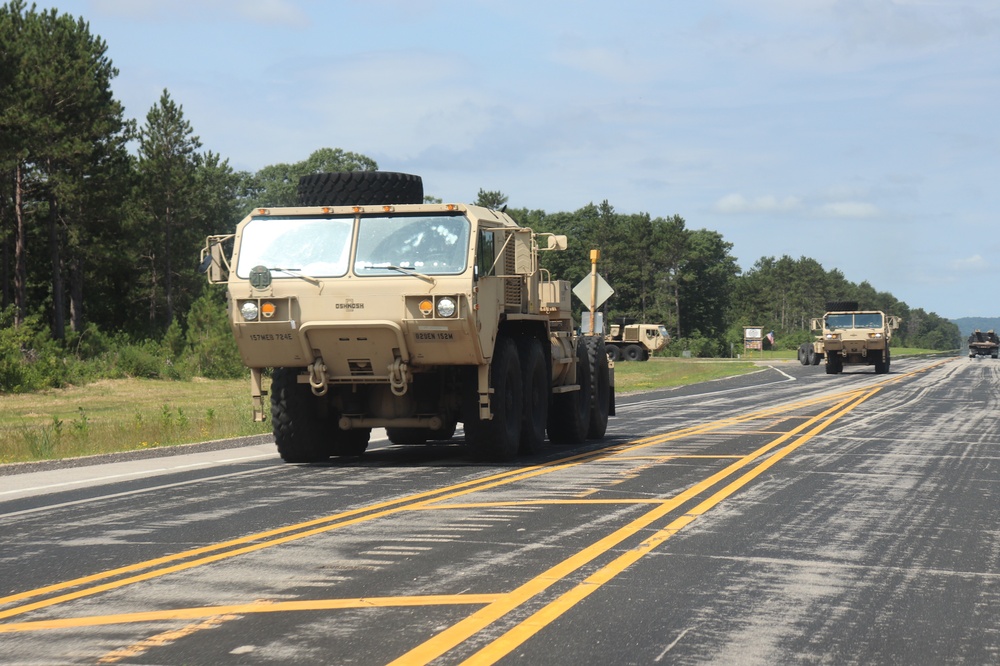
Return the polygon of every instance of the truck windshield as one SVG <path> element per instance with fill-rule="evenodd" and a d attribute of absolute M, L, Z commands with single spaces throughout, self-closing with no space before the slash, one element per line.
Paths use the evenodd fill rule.
<path fill-rule="evenodd" d="M 354 272 L 360 276 L 399 275 L 399 269 L 406 269 L 426 275 L 455 275 L 465 272 L 469 251 L 470 223 L 464 216 L 453 214 L 364 217 L 360 218 Z"/>
<path fill-rule="evenodd" d="M 882 328 L 883 324 L 883 316 L 879 313 L 858 313 L 854 314 L 840 314 L 828 315 L 826 319 L 826 327 L 832 330 L 836 329 L 859 328 Z"/>
<path fill-rule="evenodd" d="M 236 273 L 240 278 L 248 278 L 253 266 L 263 265 L 271 269 L 283 269 L 289 273 L 274 272 L 274 279 L 294 279 L 297 274 L 315 277 L 337 277 L 345 275 L 348 267 L 353 218 L 349 217 L 296 218 L 267 216 L 254 218 L 246 224 L 241 235 L 239 255 Z"/>

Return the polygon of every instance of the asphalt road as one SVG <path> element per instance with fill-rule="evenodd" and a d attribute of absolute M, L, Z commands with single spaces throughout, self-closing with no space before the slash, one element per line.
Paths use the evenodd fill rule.
<path fill-rule="evenodd" d="M 316 465 L 283 465 L 267 441 L 254 440 L 239 448 L 199 447 L 175 456 L 0 471 L 0 662 L 18 664 L 385 664 L 389 663 L 666 664 L 983 664 L 1000 662 L 1000 424 L 997 410 L 1000 363 L 989 359 L 896 359 L 888 376 L 850 367 L 838 377 L 790 362 L 751 375 L 668 391 L 621 397 L 604 441 L 502 465 L 476 464 L 459 445 L 399 448 L 378 440 L 364 457 Z"/>

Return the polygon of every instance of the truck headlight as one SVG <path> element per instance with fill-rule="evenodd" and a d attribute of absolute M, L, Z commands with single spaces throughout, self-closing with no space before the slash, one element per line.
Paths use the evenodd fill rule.
<path fill-rule="evenodd" d="M 437 313 L 439 317 L 446 318 L 452 317 L 456 312 L 456 303 L 452 298 L 444 297 L 437 300 Z"/>
<path fill-rule="evenodd" d="M 252 301 L 247 301 L 241 306 L 240 311 L 244 319 L 248 321 L 252 321 L 256 320 L 259 314 L 259 310 L 257 304 Z"/>

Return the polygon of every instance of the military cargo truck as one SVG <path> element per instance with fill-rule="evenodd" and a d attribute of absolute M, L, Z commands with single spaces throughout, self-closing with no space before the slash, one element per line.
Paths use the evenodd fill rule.
<path fill-rule="evenodd" d="M 878 310 L 858 310 L 858 303 L 851 301 L 827 302 L 827 310 L 822 319 L 812 319 L 812 329 L 820 334 L 826 361 L 826 374 L 840 374 L 846 364 L 874 365 L 877 375 L 889 372 L 891 360 L 890 347 L 892 332 L 898 328 L 901 318 L 894 316 L 888 316 Z"/>
<path fill-rule="evenodd" d="M 977 329 L 970 335 L 968 340 L 969 352 L 969 357 L 972 358 L 979 356 L 989 356 L 995 360 L 1000 354 L 1000 338 L 992 329 L 985 333 Z"/>
<path fill-rule="evenodd" d="M 609 333 L 603 338 L 609 355 L 613 361 L 647 361 L 651 353 L 664 348 L 668 344 L 670 336 L 665 326 L 661 324 L 647 324 L 627 323 L 623 321 L 609 325 Z"/>
<path fill-rule="evenodd" d="M 569 282 L 552 279 L 539 265 L 539 252 L 566 249 L 566 236 L 533 233 L 503 212 L 465 204 L 423 204 L 422 184 L 417 176 L 379 172 L 307 175 L 299 184 L 300 207 L 254 209 L 238 224 L 234 234 L 209 237 L 201 255 L 210 282 L 227 286 L 228 316 L 243 361 L 249 368 L 254 420 L 264 421 L 265 378 L 270 373 L 270 413 L 278 452 L 287 462 L 318 462 L 333 456 L 358 455 L 366 450 L 372 428 L 383 427 L 396 445 L 451 439 L 462 422 L 466 446 L 480 458 L 502 460 L 540 451 L 545 438 L 562 445 L 604 436 L 609 415 L 614 415 L 614 380 L 602 337 L 578 335 L 572 319 Z"/>

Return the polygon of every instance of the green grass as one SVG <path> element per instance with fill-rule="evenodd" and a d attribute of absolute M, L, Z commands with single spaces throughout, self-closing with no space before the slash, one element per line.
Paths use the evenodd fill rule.
<path fill-rule="evenodd" d="M 735 360 L 666 358 L 655 357 L 646 362 L 620 362 L 615 364 L 615 393 L 628 393 L 693 384 L 720 378 L 749 373 L 759 368 L 749 360 Z"/>
<path fill-rule="evenodd" d="M 24 394 L 7 394 L 0 396 L 0 464 L 5 463 L 64 458 L 158 447 L 270 432 L 270 425 L 252 422 L 248 380 L 209 380 L 179 381 L 124 379 L 105 380 L 82 386 Z"/>
<path fill-rule="evenodd" d="M 179 381 L 123 379 L 104 380 L 83 386 L 29 393 L 0 395 L 0 464 L 73 457 L 159 447 L 270 432 L 270 423 L 252 423 L 248 379 Z M 797 360 L 796 350 L 752 352 L 739 360 L 713 359 L 654 358 L 644 363 L 617 362 L 615 369 L 616 391 L 623 394 L 691 384 L 755 371 L 757 362 Z M 940 352 L 893 347 L 893 355 Z"/>

